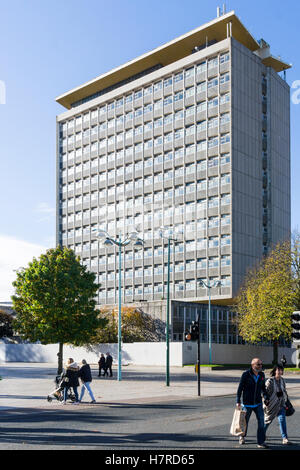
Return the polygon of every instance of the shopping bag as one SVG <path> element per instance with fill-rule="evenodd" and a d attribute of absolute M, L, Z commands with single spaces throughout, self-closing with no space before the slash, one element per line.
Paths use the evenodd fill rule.
<path fill-rule="evenodd" d="M 246 431 L 246 412 L 241 409 L 236 408 L 233 415 L 233 418 L 230 430 L 230 434 L 234 436 L 244 436 Z"/>

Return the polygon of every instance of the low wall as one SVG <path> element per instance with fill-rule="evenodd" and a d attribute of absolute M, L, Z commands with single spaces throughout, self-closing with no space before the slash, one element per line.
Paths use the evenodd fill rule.
<path fill-rule="evenodd" d="M 57 363 L 58 344 L 45 345 L 37 344 L 8 344 L 0 343 L 0 362 L 25 362 L 48 363 Z M 260 346 L 246 345 L 238 345 L 216 344 L 212 343 L 212 362 L 216 364 L 249 364 L 254 356 L 261 358 L 263 362 L 271 364 L 273 357 L 273 348 Z M 162 342 L 153 342 L 149 343 L 124 343 L 122 346 L 122 364 L 147 365 L 162 366 L 166 364 L 166 343 Z M 110 352 L 114 359 L 115 364 L 117 362 L 118 348 L 118 344 L 101 344 L 88 349 L 81 347 L 74 347 L 65 345 L 63 352 L 65 362 L 68 357 L 72 357 L 75 361 L 79 362 L 84 359 L 93 364 L 97 363 L 100 353 L 105 353 Z M 170 366 L 179 366 L 196 363 L 197 359 L 197 343 L 193 342 L 170 342 Z M 284 353 L 288 363 L 295 363 L 295 349 L 287 348 L 279 348 L 279 359 Z M 208 343 L 201 344 L 200 353 L 200 359 L 202 364 L 209 364 L 209 354 Z"/>
<path fill-rule="evenodd" d="M 273 348 L 268 346 L 246 345 L 239 345 L 217 344 L 212 343 L 212 363 L 217 364 L 250 364 L 253 357 L 259 357 L 265 364 L 271 364 L 273 360 Z M 196 363 L 197 359 L 197 344 L 195 343 L 183 342 L 183 365 Z M 284 353 L 289 364 L 295 363 L 295 349 L 291 348 L 279 348 L 278 354 L 279 360 Z M 209 348 L 207 343 L 203 343 L 200 348 L 200 362 L 203 364 L 209 364 Z"/>

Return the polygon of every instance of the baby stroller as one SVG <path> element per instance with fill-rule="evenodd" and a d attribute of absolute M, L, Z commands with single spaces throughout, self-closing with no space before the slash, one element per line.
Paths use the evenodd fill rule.
<path fill-rule="evenodd" d="M 50 402 L 54 399 L 61 402 L 64 400 L 64 389 L 67 385 L 67 383 L 68 379 L 65 377 L 65 373 L 63 372 L 59 375 L 57 375 L 54 381 L 56 385 L 56 387 L 54 391 L 50 393 L 47 397 L 47 401 Z M 71 392 L 70 388 L 67 393 L 67 400 L 70 400 L 71 402 L 75 402 L 75 395 Z"/>

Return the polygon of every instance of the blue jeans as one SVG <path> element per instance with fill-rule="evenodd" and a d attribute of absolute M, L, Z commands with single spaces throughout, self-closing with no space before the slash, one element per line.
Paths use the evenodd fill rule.
<path fill-rule="evenodd" d="M 81 392 L 80 397 L 80 401 L 81 401 L 84 395 L 85 391 L 85 389 L 87 390 L 92 400 L 95 401 L 95 399 L 92 391 L 90 387 L 90 382 L 86 382 L 82 384 Z"/>
<path fill-rule="evenodd" d="M 287 433 L 286 418 L 286 414 L 285 409 L 286 408 L 282 407 L 277 415 L 280 428 L 281 435 L 283 439 L 288 438 Z M 269 423 L 265 425 L 265 432 L 266 432 L 268 428 L 271 423 Z"/>
<path fill-rule="evenodd" d="M 261 404 L 256 407 L 252 408 L 251 407 L 247 407 L 247 405 L 244 405 L 243 408 L 246 409 L 246 421 L 247 425 L 246 432 L 244 437 L 246 437 L 248 428 L 248 423 L 252 412 L 254 412 L 256 416 L 258 425 L 257 434 L 257 441 L 258 445 L 262 445 L 264 443 L 265 439 L 265 434 L 264 413 L 262 405 L 262 404 Z"/>
<path fill-rule="evenodd" d="M 65 387 L 64 390 L 64 401 L 68 400 L 67 399 L 67 393 L 68 391 L 71 387 Z M 78 396 L 77 387 L 72 387 L 73 389 L 75 396 L 76 402 L 78 402 Z"/>

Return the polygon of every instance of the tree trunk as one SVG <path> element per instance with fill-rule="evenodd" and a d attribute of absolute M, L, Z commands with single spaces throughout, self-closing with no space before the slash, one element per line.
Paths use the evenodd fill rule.
<path fill-rule="evenodd" d="M 273 365 L 277 365 L 278 363 L 278 340 L 274 340 L 273 343 Z"/>
<path fill-rule="evenodd" d="M 60 375 L 62 373 L 63 369 L 63 343 L 59 343 L 59 351 L 57 355 L 58 357 L 58 369 L 57 374 Z"/>

